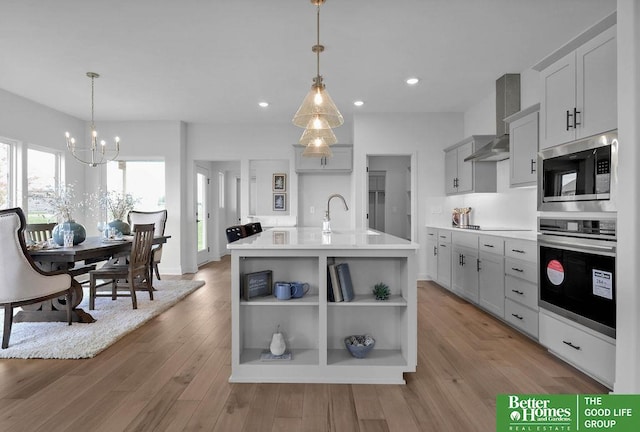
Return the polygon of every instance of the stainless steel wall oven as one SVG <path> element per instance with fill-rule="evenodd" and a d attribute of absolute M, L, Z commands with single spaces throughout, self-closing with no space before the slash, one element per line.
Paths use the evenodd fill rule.
<path fill-rule="evenodd" d="M 608 217 L 604 216 L 597 218 L 567 217 L 539 217 L 538 222 L 539 294 L 539 306 L 614 338 L 616 330 L 616 220 L 614 214 Z"/>
<path fill-rule="evenodd" d="M 617 131 L 612 131 L 540 151 L 538 157 L 538 211 L 616 211 L 617 168 L 618 162 L 618 149 Z"/>

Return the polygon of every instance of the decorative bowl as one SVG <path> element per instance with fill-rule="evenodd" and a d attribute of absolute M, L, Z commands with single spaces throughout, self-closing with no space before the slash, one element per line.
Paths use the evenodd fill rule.
<path fill-rule="evenodd" d="M 365 358 L 368 354 L 375 346 L 375 340 L 372 336 L 368 335 L 352 335 L 344 338 L 345 345 L 347 349 L 353 357 L 358 358 Z"/>

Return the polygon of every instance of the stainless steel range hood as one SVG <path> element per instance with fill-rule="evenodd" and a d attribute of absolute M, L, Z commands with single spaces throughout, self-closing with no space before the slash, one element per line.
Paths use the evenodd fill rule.
<path fill-rule="evenodd" d="M 499 161 L 509 158 L 509 130 L 508 126 L 503 119 L 519 111 L 520 111 L 520 74 L 505 74 L 496 81 L 496 138 L 486 145 L 477 150 L 471 155 L 464 159 L 464 161 Z"/>

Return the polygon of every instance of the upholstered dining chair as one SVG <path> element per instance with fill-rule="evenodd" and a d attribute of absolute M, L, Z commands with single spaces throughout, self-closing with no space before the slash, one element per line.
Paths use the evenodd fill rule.
<path fill-rule="evenodd" d="M 150 300 L 153 300 L 153 290 L 151 282 L 151 270 L 149 264 L 151 256 L 154 233 L 154 224 L 135 224 L 134 229 L 134 234 L 130 256 L 122 256 L 111 260 L 100 268 L 89 272 L 90 282 L 89 289 L 90 293 L 89 310 L 95 309 L 95 297 L 111 297 L 113 301 L 119 296 L 131 296 L 133 309 L 137 309 L 136 289 L 143 289 L 149 292 Z M 106 286 L 97 284 L 97 280 L 111 280 L 111 292 L 98 291 L 98 287 Z M 128 290 L 128 294 L 117 294 L 124 289 Z"/>
<path fill-rule="evenodd" d="M 167 218 L 167 210 L 156 211 L 152 212 L 146 212 L 133 210 L 128 213 L 128 222 L 132 227 L 136 224 L 154 224 L 154 236 L 163 236 L 164 234 Z M 160 279 L 158 265 L 161 261 L 162 253 L 162 244 L 154 245 L 152 249 L 152 255 L 150 263 L 151 277 L 151 283 L 153 283 L 153 271 L 159 281 Z"/>
<path fill-rule="evenodd" d="M 30 241 L 36 243 L 40 242 L 44 242 L 53 237 L 53 230 L 57 223 L 37 223 L 35 224 L 27 224 L 25 231 L 25 238 Z"/>
<path fill-rule="evenodd" d="M 36 303 L 55 298 L 65 296 L 67 309 L 67 321 L 71 326 L 72 312 L 72 277 L 65 272 L 45 272 L 36 267 L 27 250 L 24 235 L 26 223 L 23 211 L 19 207 L 0 211 L 0 240 L 2 244 L 0 251 L 0 265 L 2 269 L 0 276 L 0 303 L 4 308 L 4 325 L 2 343 L 2 349 L 8 348 L 13 319 L 13 308 L 21 306 Z"/>

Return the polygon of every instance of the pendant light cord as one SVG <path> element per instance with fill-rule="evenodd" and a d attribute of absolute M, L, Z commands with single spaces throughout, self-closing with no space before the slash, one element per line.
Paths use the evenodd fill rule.
<path fill-rule="evenodd" d="M 318 3 L 317 8 L 317 47 L 320 47 L 320 3 Z M 320 55 L 321 49 L 316 49 L 317 61 L 317 76 L 320 76 L 320 65 L 319 67 L 320 59 Z"/>

